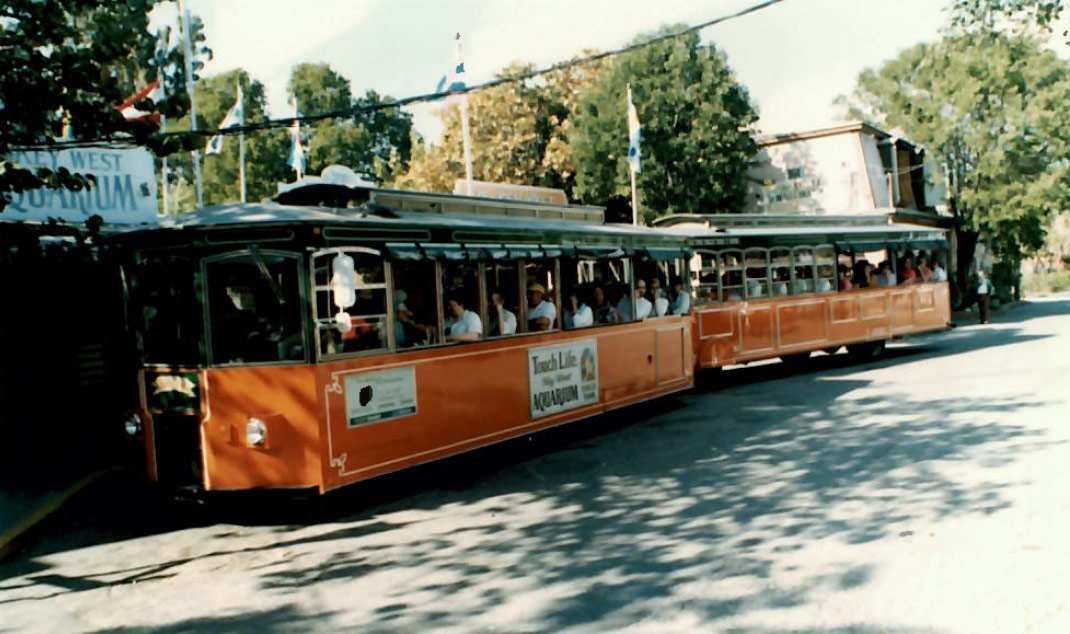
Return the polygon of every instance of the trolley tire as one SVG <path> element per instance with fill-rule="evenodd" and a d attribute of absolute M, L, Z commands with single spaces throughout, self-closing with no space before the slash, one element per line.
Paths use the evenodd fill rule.
<path fill-rule="evenodd" d="M 792 367 L 798 367 L 806 363 L 810 359 L 811 353 L 809 351 L 785 355 L 780 356 L 780 360 L 785 366 Z"/>
<path fill-rule="evenodd" d="M 854 357 L 863 361 L 879 359 L 883 354 L 886 348 L 886 340 L 878 340 L 848 346 L 848 353 Z"/>

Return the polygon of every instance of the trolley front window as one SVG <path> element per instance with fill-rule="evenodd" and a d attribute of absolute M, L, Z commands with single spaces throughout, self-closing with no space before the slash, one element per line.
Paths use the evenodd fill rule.
<path fill-rule="evenodd" d="M 207 313 L 212 364 L 257 363 L 305 360 L 306 346 L 304 333 L 299 259 L 296 255 L 250 249 L 245 251 L 206 260 L 204 265 L 208 302 Z"/>
<path fill-rule="evenodd" d="M 136 265 L 130 268 L 129 285 L 131 318 L 146 365 L 177 365 L 191 367 L 199 365 L 203 355 L 200 347 L 202 320 L 196 287 L 199 275 L 192 259 L 168 254 L 144 253 L 138 255 Z"/>

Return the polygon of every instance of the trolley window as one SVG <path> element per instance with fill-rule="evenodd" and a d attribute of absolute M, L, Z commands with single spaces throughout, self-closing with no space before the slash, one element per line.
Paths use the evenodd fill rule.
<path fill-rule="evenodd" d="M 755 299 L 769 296 L 769 254 L 765 249 L 757 248 L 746 249 L 744 256 L 745 262 L 746 298 Z"/>
<path fill-rule="evenodd" d="M 388 345 L 387 290 L 383 258 L 378 252 L 355 248 L 342 248 L 321 252 L 313 255 L 314 303 L 318 348 L 321 356 L 328 357 L 386 349 Z"/>
<path fill-rule="evenodd" d="M 792 251 L 794 265 L 792 283 L 792 295 L 806 294 L 814 292 L 815 280 L 814 251 L 812 247 L 797 247 Z"/>
<path fill-rule="evenodd" d="M 203 315 L 197 291 L 200 275 L 194 261 L 187 257 L 159 254 L 139 254 L 137 266 L 130 268 L 129 287 L 131 316 L 145 363 L 198 366 L 204 356 L 200 346 Z"/>
<path fill-rule="evenodd" d="M 792 265 L 791 250 L 784 247 L 778 247 L 770 250 L 770 262 L 771 294 L 774 296 L 788 296 L 791 283 L 791 271 Z"/>
<path fill-rule="evenodd" d="M 831 292 L 837 289 L 836 257 L 835 248 L 831 245 L 821 245 L 815 249 L 816 267 L 816 292 L 821 293 Z"/>
<path fill-rule="evenodd" d="M 534 332 L 556 330 L 559 326 L 559 295 L 557 267 L 558 261 L 554 259 L 525 260 L 523 266 L 527 300 L 524 328 L 526 332 Z"/>
<path fill-rule="evenodd" d="M 207 316 L 211 356 L 212 364 L 256 363 L 305 360 L 306 346 L 303 329 L 300 260 L 296 254 L 261 251 L 253 249 L 204 260 L 204 267 L 207 290 Z"/>
<path fill-rule="evenodd" d="M 716 303 L 721 301 L 719 259 L 716 254 L 709 252 L 700 252 L 691 259 L 691 270 L 697 276 L 693 281 L 696 294 L 696 300 L 701 303 L 711 302 Z"/>
<path fill-rule="evenodd" d="M 486 310 L 487 314 L 485 336 L 490 337 L 513 335 L 518 332 L 521 299 L 520 286 L 520 274 L 517 262 L 505 260 L 485 264 Z"/>
<path fill-rule="evenodd" d="M 722 300 L 727 301 L 740 301 L 744 298 L 743 259 L 742 252 L 735 250 L 727 250 L 720 253 L 721 275 L 721 284 Z"/>

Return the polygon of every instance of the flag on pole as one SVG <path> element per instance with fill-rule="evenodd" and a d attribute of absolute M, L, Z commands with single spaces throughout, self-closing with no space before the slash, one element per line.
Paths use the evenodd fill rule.
<path fill-rule="evenodd" d="M 297 104 L 295 99 L 294 106 L 294 121 L 291 128 L 292 140 L 291 151 L 287 163 L 297 174 L 297 180 L 303 179 L 305 167 L 305 161 L 303 148 L 300 135 L 300 122 L 297 120 L 298 114 Z"/>
<path fill-rule="evenodd" d="M 460 35 L 458 32 L 455 37 L 455 59 L 452 65 L 452 70 L 442 77 L 439 81 L 436 88 L 436 93 L 441 93 L 449 91 L 462 90 L 466 89 L 465 76 L 465 71 L 460 39 Z M 467 95 L 461 94 L 459 95 L 451 95 L 446 98 L 446 104 L 458 104 L 467 100 Z"/>
<path fill-rule="evenodd" d="M 157 80 L 151 83 L 141 90 L 129 97 L 117 107 L 127 121 L 146 121 L 155 123 L 159 123 L 160 119 L 159 113 L 142 111 L 136 108 L 135 103 L 148 99 L 156 103 L 161 103 L 164 99 L 165 95 L 161 82 Z"/>
<path fill-rule="evenodd" d="M 641 127 L 636 109 L 633 103 L 632 98 L 631 90 L 629 85 L 628 90 L 628 101 L 627 105 L 628 111 L 629 145 L 628 156 L 628 160 L 632 173 L 641 173 L 641 154 L 640 150 L 641 132 Z"/>
<path fill-rule="evenodd" d="M 236 99 L 235 103 L 225 116 L 222 122 L 219 124 L 218 129 L 223 130 L 242 126 L 244 122 L 243 101 L 243 97 L 240 83 L 237 88 Z M 218 154 L 222 151 L 225 136 L 220 134 L 212 137 L 206 145 L 205 154 L 207 156 Z"/>

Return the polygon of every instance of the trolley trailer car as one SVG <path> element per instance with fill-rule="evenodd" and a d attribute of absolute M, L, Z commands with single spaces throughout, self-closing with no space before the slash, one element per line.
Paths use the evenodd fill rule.
<path fill-rule="evenodd" d="M 796 363 L 818 350 L 834 352 L 844 346 L 862 357 L 879 356 L 891 338 L 949 329 L 950 305 L 948 281 L 917 278 L 903 284 L 905 257 L 915 256 L 946 263 L 948 246 L 942 229 L 910 224 L 890 224 L 887 216 L 800 216 L 774 219 L 761 215 L 679 215 L 662 218 L 656 225 L 687 238 L 695 253 L 692 263 L 695 297 L 693 345 L 698 370 L 775 357 Z M 866 265 L 875 269 L 884 261 L 893 277 L 873 285 L 865 280 Z"/>
<path fill-rule="evenodd" d="M 834 264 L 909 248 L 934 250 L 945 246 L 939 230 L 839 221 L 792 228 L 746 225 L 745 217 L 680 217 L 656 229 L 603 224 L 599 208 L 378 190 L 345 191 L 316 185 L 264 204 L 218 206 L 184 215 L 167 226 L 128 233 L 118 238 L 128 254 L 122 268 L 131 322 L 142 356 L 139 405 L 126 421 L 127 433 L 144 443 L 148 479 L 166 486 L 218 491 L 257 488 L 316 488 L 320 492 L 690 388 L 696 370 L 780 355 L 792 359 L 845 344 L 872 353 L 894 336 L 948 327 L 947 282 L 839 291 Z"/>

